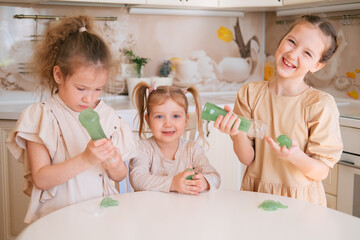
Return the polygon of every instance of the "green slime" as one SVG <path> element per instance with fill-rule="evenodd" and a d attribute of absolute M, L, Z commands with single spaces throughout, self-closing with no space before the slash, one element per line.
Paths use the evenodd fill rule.
<path fill-rule="evenodd" d="M 187 176 L 186 179 L 187 180 L 193 180 L 193 175 L 194 177 L 197 173 L 195 171 L 195 174 Z M 194 169 L 189 168 L 187 169 L 185 170 L 187 171 L 193 171 Z"/>
<path fill-rule="evenodd" d="M 283 135 L 278 136 L 277 139 L 276 139 L 280 146 L 281 147 L 286 146 L 288 149 L 291 148 L 292 144 L 292 140 L 290 138 L 283 134 Z"/>
<path fill-rule="evenodd" d="M 108 197 L 106 197 L 101 201 L 100 206 L 103 207 L 107 207 L 118 206 L 119 202 L 118 201 L 111 198 L 107 196 Z"/>
<path fill-rule="evenodd" d="M 259 208 L 261 208 L 265 210 L 266 211 L 274 211 L 278 209 L 278 208 L 282 208 L 285 209 L 289 207 L 287 206 L 282 204 L 278 201 L 270 200 L 266 200 L 262 202 L 258 207 Z"/>
<path fill-rule="evenodd" d="M 79 120 L 83 126 L 88 132 L 92 140 L 98 140 L 103 138 L 107 138 L 100 124 L 100 118 L 97 112 L 89 108 L 88 108 L 84 110 L 79 114 Z"/>
<path fill-rule="evenodd" d="M 203 120 L 211 121 L 215 121 L 218 117 L 220 115 L 221 115 L 225 116 L 228 112 L 224 109 L 221 108 L 214 104 L 207 102 L 205 104 L 202 112 L 201 117 Z M 251 121 L 240 116 L 236 116 L 241 119 L 240 125 L 239 126 L 239 130 L 246 132 L 248 132 L 250 127 L 252 123 Z"/>

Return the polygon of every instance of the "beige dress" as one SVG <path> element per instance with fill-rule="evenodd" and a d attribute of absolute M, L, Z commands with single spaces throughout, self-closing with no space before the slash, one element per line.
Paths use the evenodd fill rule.
<path fill-rule="evenodd" d="M 156 143 L 154 137 L 150 137 L 150 138 L 139 141 L 140 148 L 142 149 L 142 154 L 131 160 L 129 165 L 130 175 L 130 181 L 135 191 L 144 191 L 149 190 L 153 191 L 170 192 L 171 184 L 174 176 L 188 168 L 189 165 L 192 165 L 196 172 L 202 173 L 209 184 L 210 190 L 219 188 L 220 184 L 220 176 L 216 170 L 209 164 L 208 159 L 205 155 L 203 150 L 199 145 L 192 141 L 181 138 L 179 140 L 179 146 L 174 160 L 168 159 L 164 157 L 160 149 Z"/>
<path fill-rule="evenodd" d="M 276 139 L 280 134 L 285 134 L 290 138 L 298 141 L 300 149 L 313 158 L 317 159 L 332 168 L 339 159 L 342 152 L 342 143 L 339 124 L 339 113 L 334 100 L 332 96 L 324 92 L 318 90 L 311 87 L 298 96 L 292 97 L 278 96 L 270 92 L 267 82 L 252 82 L 245 85 L 239 89 L 234 109 L 235 113 L 248 118 L 257 119 L 261 120 L 267 123 L 266 135 Z M 298 169 L 290 163 L 281 160 L 276 157 L 268 143 L 263 139 L 253 139 L 255 151 L 255 159 L 247 168 L 242 181 L 242 190 L 268 193 L 305 200 L 320 205 L 326 206 L 326 201 L 325 194 L 322 183 L 311 179 L 307 177 Z"/>
<path fill-rule="evenodd" d="M 26 153 L 26 141 L 32 141 L 45 145 L 49 152 L 51 159 L 51 164 L 58 164 L 76 156 L 84 151 L 91 138 L 78 120 L 79 113 L 73 111 L 56 95 L 42 102 L 33 104 L 24 110 L 7 140 L 7 145 L 14 157 L 24 164 L 25 192 L 31 197 L 27 213 L 25 218 L 25 222 L 29 223 L 57 209 L 82 201 L 107 195 L 118 193 L 114 183 L 108 176 L 101 164 L 95 166 L 79 174 L 68 181 L 62 184 L 47 190 L 39 190 L 32 183 L 32 178 Z M 107 105 L 101 100 L 94 110 L 100 114 L 100 122 L 106 135 L 112 139 L 114 146 L 118 147 L 122 155 L 124 161 L 134 157 L 137 150 L 137 142 L 130 128 L 126 122 L 118 117 L 114 110 Z"/>

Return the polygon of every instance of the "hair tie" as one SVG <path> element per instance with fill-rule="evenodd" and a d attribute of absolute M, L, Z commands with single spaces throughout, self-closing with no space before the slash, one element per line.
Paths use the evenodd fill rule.
<path fill-rule="evenodd" d="M 84 32 L 88 30 L 85 28 L 85 27 L 81 27 L 79 30 L 79 32 Z"/>
<path fill-rule="evenodd" d="M 157 90 L 156 81 L 152 81 L 152 83 L 150 87 L 149 88 L 149 95 L 152 91 Z"/>

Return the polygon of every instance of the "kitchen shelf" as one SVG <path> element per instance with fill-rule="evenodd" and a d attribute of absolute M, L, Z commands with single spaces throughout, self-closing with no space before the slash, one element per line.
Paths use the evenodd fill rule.
<path fill-rule="evenodd" d="M 61 16 L 43 15 L 28 15 L 20 14 L 16 14 L 12 17 L 18 19 L 32 19 L 36 20 L 40 19 L 53 20 L 57 20 L 65 17 L 66 16 Z M 117 19 L 117 17 L 94 17 L 91 19 L 95 20 L 100 21 L 116 21 Z"/>

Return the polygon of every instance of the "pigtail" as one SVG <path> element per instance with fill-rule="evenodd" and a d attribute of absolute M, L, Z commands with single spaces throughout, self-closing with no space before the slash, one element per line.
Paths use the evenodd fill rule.
<path fill-rule="evenodd" d="M 139 82 L 134 88 L 134 89 L 131 96 L 133 105 L 136 106 L 138 113 L 139 122 L 139 126 L 138 135 L 141 140 L 143 136 L 144 138 L 145 136 L 145 113 L 147 108 L 147 104 L 148 100 L 147 91 L 150 87 L 146 82 Z"/>
<path fill-rule="evenodd" d="M 201 107 L 201 103 L 199 94 L 196 88 L 195 87 L 191 87 L 186 90 L 191 93 L 194 99 L 196 110 L 197 119 L 198 131 L 198 136 L 196 140 L 196 141 L 203 140 L 204 140 L 203 122 L 201 118 L 201 111 L 202 111 Z"/>

